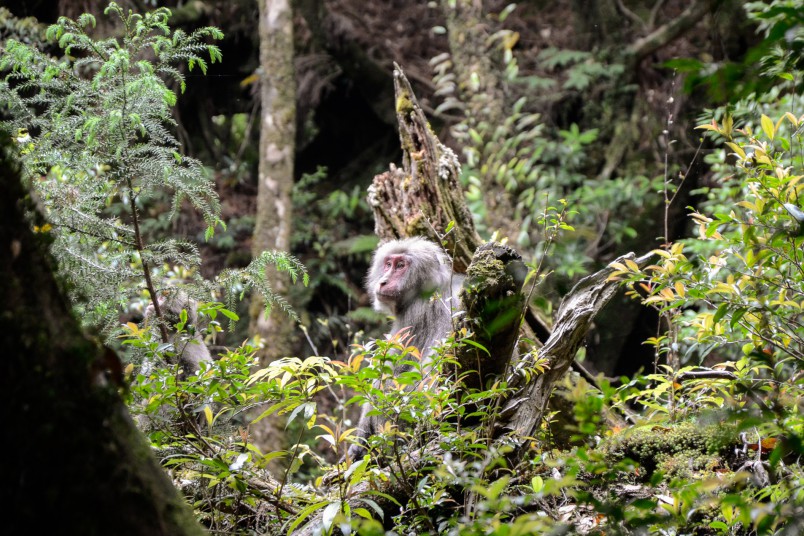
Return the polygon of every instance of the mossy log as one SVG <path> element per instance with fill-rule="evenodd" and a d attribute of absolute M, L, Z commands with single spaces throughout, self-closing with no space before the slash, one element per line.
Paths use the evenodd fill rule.
<path fill-rule="evenodd" d="M 484 387 L 490 380 L 501 375 L 507 367 L 513 355 L 523 315 L 525 299 L 522 289 L 527 273 L 527 268 L 518 253 L 508 246 L 496 243 L 488 243 L 478 248 L 467 271 L 467 276 L 460 294 L 464 314 L 455 321 L 455 332 L 459 334 L 462 344 L 455 349 L 456 373 L 465 389 L 478 389 Z"/>

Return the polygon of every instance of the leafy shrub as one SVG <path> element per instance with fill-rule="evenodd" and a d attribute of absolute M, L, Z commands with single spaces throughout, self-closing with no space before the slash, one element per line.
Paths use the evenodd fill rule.
<path fill-rule="evenodd" d="M 665 379 L 653 378 L 666 388 L 654 391 L 653 407 L 665 407 L 672 419 L 692 411 L 715 412 L 751 436 L 742 440 L 760 452 L 769 450 L 767 466 L 758 459 L 750 464 L 756 472 L 776 474 L 768 480 L 759 479 L 760 487 L 738 496 L 740 504 L 732 507 L 742 526 L 752 526 L 760 532 L 773 531 L 787 523 L 794 523 L 800 514 L 796 492 L 804 476 L 798 465 L 788 466 L 781 461 L 785 455 L 801 453 L 803 423 L 796 401 L 801 395 L 800 372 L 804 348 L 801 331 L 802 305 L 799 292 L 804 282 L 801 223 L 804 219 L 799 208 L 802 162 L 798 149 L 802 142 L 800 125 L 804 119 L 787 112 L 775 121 L 762 114 L 756 131 L 749 125 L 737 129 L 728 115 L 721 123 L 714 121 L 699 127 L 722 137 L 730 151 L 733 204 L 711 215 L 696 211 L 691 212 L 699 236 L 656 251 L 659 261 L 643 271 L 629 265 L 615 265 L 615 276 L 628 281 L 633 295 L 660 312 L 670 327 L 667 332 L 651 341 L 668 362 Z M 764 503 L 762 517 L 748 519 L 749 513 L 759 499 Z M 635 398 L 649 404 L 643 391 Z M 700 369 L 694 365 L 708 365 L 716 370 Z M 684 362 L 694 366 L 680 368 Z"/>
<path fill-rule="evenodd" d="M 171 34 L 167 22 L 171 12 L 163 7 L 143 16 L 125 11 L 113 1 L 104 12 L 118 18 L 125 30 L 122 40 L 111 38 L 96 41 L 88 34 L 95 25 L 94 17 L 86 13 L 74 21 L 63 16 L 46 34 L 66 52 L 63 59 L 52 58 L 21 42 L 7 40 L 0 70 L 10 70 L 0 89 L 12 118 L 6 125 L 19 140 L 27 178 L 42 202 L 50 225 L 39 230 L 50 232 L 56 238 L 53 250 L 85 322 L 114 329 L 119 309 L 140 292 L 134 283 L 150 277 L 152 269 L 170 262 L 194 268 L 199 262 L 196 245 L 169 237 L 146 244 L 139 228 L 143 211 L 160 191 L 169 191 L 173 197 L 171 211 L 175 218 L 185 198 L 204 216 L 209 237 L 220 222 L 218 199 L 199 162 L 179 154 L 179 144 L 169 129 L 176 124 L 170 113 L 178 98 L 161 77 L 168 76 L 183 90 L 185 86 L 184 76 L 175 65 L 183 63 L 207 71 L 207 61 L 200 55 L 206 51 L 213 62 L 221 59 L 217 46 L 204 44 L 207 38 L 221 39 L 222 35 L 215 27 L 203 28 L 189 35 L 179 31 Z"/>

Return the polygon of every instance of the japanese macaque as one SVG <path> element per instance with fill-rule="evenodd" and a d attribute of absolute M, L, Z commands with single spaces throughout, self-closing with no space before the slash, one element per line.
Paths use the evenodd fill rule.
<path fill-rule="evenodd" d="M 175 292 L 170 295 L 158 298 L 161 313 L 170 335 L 170 341 L 174 348 L 176 362 L 180 365 L 181 371 L 180 378 L 184 379 L 198 373 L 202 361 L 212 361 L 211 355 L 203 340 L 202 336 L 196 325 L 198 320 L 197 307 L 197 302 L 183 292 Z M 183 333 L 176 333 L 175 326 L 180 320 L 181 310 L 187 310 L 187 320 Z M 148 305 L 145 314 L 145 321 L 153 321 L 155 315 L 153 305 Z"/>
<path fill-rule="evenodd" d="M 426 370 L 434 346 L 439 344 L 451 331 L 453 314 L 458 307 L 457 294 L 465 276 L 453 274 L 451 261 L 439 245 L 422 238 L 388 241 L 376 250 L 367 278 L 367 288 L 375 309 L 395 316 L 390 333 L 395 334 L 403 330 L 407 337 L 403 339 L 405 345 L 415 347 L 419 350 Z M 364 440 L 377 431 L 383 421 L 381 417 L 366 415 L 373 408 L 367 403 L 363 405 L 357 436 Z M 353 460 L 365 451 L 362 445 L 352 444 L 348 453 Z M 394 373 L 409 369 L 410 365 L 399 365 Z"/>

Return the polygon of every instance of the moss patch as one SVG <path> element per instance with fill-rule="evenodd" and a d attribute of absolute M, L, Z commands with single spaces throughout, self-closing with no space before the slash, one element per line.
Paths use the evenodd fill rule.
<path fill-rule="evenodd" d="M 658 470 L 670 477 L 691 477 L 702 472 L 708 472 L 727 464 L 722 460 L 737 433 L 733 426 L 719 424 L 702 425 L 695 422 L 688 421 L 667 427 L 661 426 L 634 428 L 613 437 L 600 447 L 604 454 L 611 462 L 618 462 L 627 458 L 639 463 L 646 472 L 644 476 L 648 478 Z"/>

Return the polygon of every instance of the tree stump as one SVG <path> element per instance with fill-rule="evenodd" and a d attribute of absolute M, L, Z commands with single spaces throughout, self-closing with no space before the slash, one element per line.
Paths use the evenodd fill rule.
<path fill-rule="evenodd" d="M 476 230 L 459 182 L 460 164 L 454 152 L 440 142 L 428 123 L 407 79 L 399 66 L 395 64 L 394 79 L 397 117 L 403 154 L 401 169 L 392 164 L 389 170 L 375 177 L 368 191 L 368 201 L 374 213 L 376 234 L 384 240 L 416 236 L 422 236 L 442 245 L 453 258 L 453 269 L 459 273 L 465 273 L 475 251 L 483 243 Z"/>
<path fill-rule="evenodd" d="M 477 249 L 467 272 L 467 276 L 460 294 L 460 300 L 465 312 L 455 323 L 455 332 L 461 335 L 461 345 L 455 350 L 456 374 L 465 389 L 480 389 L 487 385 L 489 380 L 502 374 L 510 362 L 518 336 L 525 303 L 522 287 L 527 273 L 527 269 L 518 253 L 511 248 L 497 243 L 488 243 Z"/>

